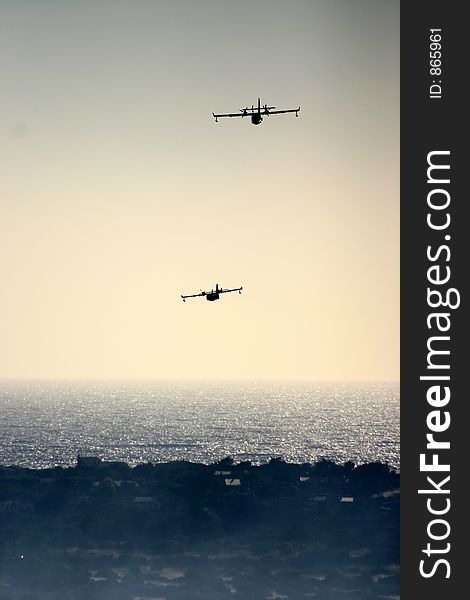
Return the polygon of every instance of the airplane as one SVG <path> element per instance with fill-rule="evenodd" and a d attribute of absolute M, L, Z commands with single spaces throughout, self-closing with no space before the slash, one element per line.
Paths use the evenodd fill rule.
<path fill-rule="evenodd" d="M 276 107 L 267 105 L 261 106 L 260 99 L 258 97 L 258 104 L 257 108 L 253 106 L 250 108 L 248 107 L 241 109 L 239 113 L 234 113 L 218 114 L 212 113 L 215 119 L 215 122 L 218 122 L 218 118 L 225 117 L 241 117 L 250 116 L 252 125 L 259 125 L 263 120 L 263 114 L 268 116 L 276 114 L 295 113 L 297 118 L 300 110 L 300 106 L 296 109 L 274 110 Z"/>
<path fill-rule="evenodd" d="M 188 295 L 180 295 L 184 303 L 187 298 L 200 297 L 206 297 L 206 301 L 214 301 L 219 299 L 221 293 L 225 293 L 238 291 L 241 294 L 242 287 L 231 289 L 225 289 L 219 288 L 218 284 L 216 284 L 216 288 L 211 290 L 211 292 L 206 292 L 201 290 L 200 294 Z"/>

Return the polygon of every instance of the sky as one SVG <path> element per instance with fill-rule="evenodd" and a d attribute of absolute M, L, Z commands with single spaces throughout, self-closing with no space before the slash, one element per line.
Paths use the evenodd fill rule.
<path fill-rule="evenodd" d="M 173 0 L 0 0 L 0 284 L 0 377 L 25 378 L 250 379 L 314 380 L 399 380 L 399 0 Z M 231 112 L 256 103 L 257 99 L 280 108 L 302 107 L 299 115 L 272 116 L 256 127 L 246 119 L 213 120 L 211 112 Z M 224 287 L 243 287 L 243 294 L 227 294 L 215 303 L 199 298 L 183 303 L 179 296 L 213 288 L 217 282 Z"/>

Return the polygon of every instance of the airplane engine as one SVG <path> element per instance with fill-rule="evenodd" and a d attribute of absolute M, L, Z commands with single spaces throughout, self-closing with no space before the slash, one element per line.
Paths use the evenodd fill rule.
<path fill-rule="evenodd" d="M 251 116 L 251 120 L 252 124 L 257 125 L 261 123 L 262 121 L 263 120 L 261 115 L 259 114 L 252 114 Z"/>

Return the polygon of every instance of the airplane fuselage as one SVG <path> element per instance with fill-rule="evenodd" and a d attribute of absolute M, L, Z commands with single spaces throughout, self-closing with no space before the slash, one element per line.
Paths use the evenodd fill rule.
<path fill-rule="evenodd" d="M 206 300 L 210 301 L 214 301 L 219 299 L 219 297 L 220 297 L 218 292 L 211 292 L 206 294 Z"/>
<path fill-rule="evenodd" d="M 257 125 L 261 123 L 263 119 L 261 115 L 262 114 L 256 113 L 251 115 L 251 120 L 252 124 Z"/>

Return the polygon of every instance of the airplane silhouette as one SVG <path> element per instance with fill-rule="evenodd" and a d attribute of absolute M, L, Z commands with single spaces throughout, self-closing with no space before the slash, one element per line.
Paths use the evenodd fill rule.
<path fill-rule="evenodd" d="M 211 301 L 219 300 L 220 294 L 237 291 L 241 294 L 242 287 L 231 289 L 227 289 L 219 288 L 218 284 L 216 284 L 215 290 L 213 289 L 209 292 L 202 291 L 198 294 L 188 295 L 180 295 L 184 303 L 187 298 L 201 297 L 206 297 L 206 300 Z"/>
<path fill-rule="evenodd" d="M 257 108 L 252 105 L 252 108 L 247 107 L 242 109 L 237 113 L 230 113 L 218 114 L 212 113 L 217 123 L 219 118 L 226 117 L 241 117 L 250 116 L 252 124 L 257 125 L 263 121 L 263 115 L 271 116 L 270 115 L 290 113 L 295 113 L 297 118 L 300 107 L 296 109 L 274 110 L 276 107 L 267 105 L 261 106 L 260 98 L 258 98 L 258 104 Z"/>

